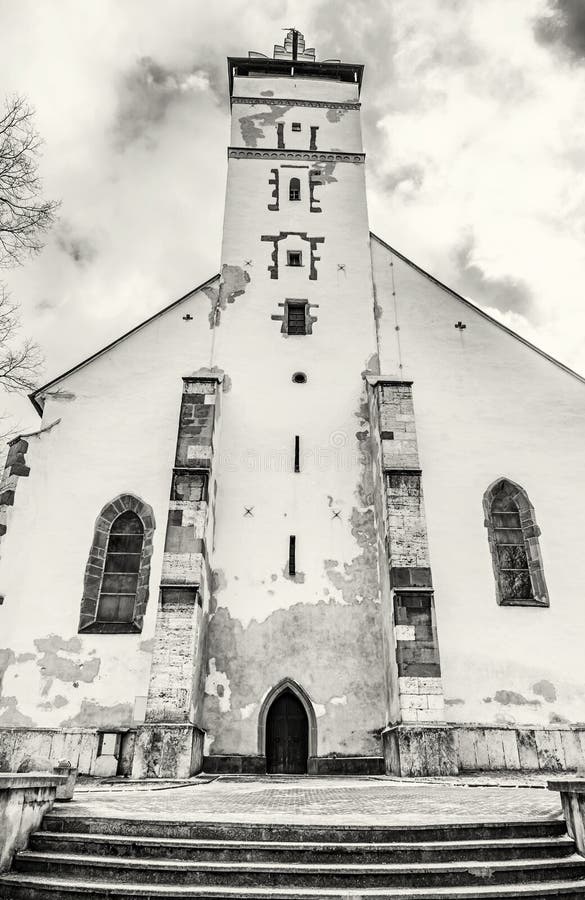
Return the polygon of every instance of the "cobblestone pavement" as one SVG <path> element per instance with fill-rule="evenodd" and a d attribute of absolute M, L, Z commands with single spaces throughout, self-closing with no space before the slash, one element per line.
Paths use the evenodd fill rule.
<path fill-rule="evenodd" d="M 380 777 L 346 778 L 292 777 L 220 777 L 213 780 L 203 779 L 158 790 L 115 790 L 79 792 L 70 803 L 56 805 L 54 811 L 65 815 L 122 817 L 143 819 L 158 818 L 167 820 L 245 822 L 360 824 L 445 824 L 451 822 L 516 821 L 558 818 L 562 814 L 558 795 L 539 787 L 478 786 L 396 781 Z"/>

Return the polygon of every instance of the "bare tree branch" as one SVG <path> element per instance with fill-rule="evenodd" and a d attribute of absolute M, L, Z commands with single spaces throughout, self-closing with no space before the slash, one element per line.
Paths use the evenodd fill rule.
<path fill-rule="evenodd" d="M 28 339 L 19 339 L 20 324 L 18 315 L 19 309 L 17 305 L 11 301 L 4 287 L 0 284 L 0 383 L 8 392 L 24 392 L 32 390 L 37 384 L 43 361 L 43 357 L 37 344 Z"/>
<path fill-rule="evenodd" d="M 0 111 L 0 269 L 18 265 L 42 248 L 44 235 L 53 223 L 58 203 L 41 199 L 42 186 L 38 173 L 38 157 L 42 142 L 34 126 L 34 112 L 23 97 L 15 96 L 6 99 Z M 9 297 L 4 286 L 0 282 L 0 384 L 7 392 L 28 392 L 36 386 L 42 363 L 42 357 L 38 345 L 31 340 L 20 337 L 19 308 Z M 6 431 L 3 419 L 0 415 L 0 431 Z M 7 435 L 0 434 L 0 441 Z"/>
<path fill-rule="evenodd" d="M 52 224 L 59 204 L 53 201 L 45 201 L 39 198 L 42 186 L 38 173 L 38 156 L 42 142 L 34 127 L 33 111 L 24 98 L 16 96 L 7 99 L 4 104 L 4 112 L 0 114 L 0 268 L 8 268 L 22 263 L 24 258 L 39 252 L 43 245 L 43 235 Z"/>

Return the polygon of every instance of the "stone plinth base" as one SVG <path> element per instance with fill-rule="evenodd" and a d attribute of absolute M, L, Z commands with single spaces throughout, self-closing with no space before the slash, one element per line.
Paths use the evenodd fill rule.
<path fill-rule="evenodd" d="M 193 724 L 147 723 L 139 727 L 137 734 L 132 772 L 132 778 L 168 778 L 177 779 L 188 778 L 201 771 L 203 758 L 203 731 Z"/>
<path fill-rule="evenodd" d="M 403 777 L 445 776 L 458 774 L 458 765 L 456 745 L 452 728 L 447 725 L 400 725 L 390 726 L 382 732 L 386 773 Z"/>
<path fill-rule="evenodd" d="M 334 756 L 330 757 L 308 757 L 307 774 L 324 776 L 333 775 L 377 775 L 384 774 L 384 759 L 380 757 L 355 757 Z M 212 755 L 205 757 L 203 767 L 205 773 L 222 774 L 248 774 L 253 775 L 266 774 L 266 757 L 262 755 Z"/>

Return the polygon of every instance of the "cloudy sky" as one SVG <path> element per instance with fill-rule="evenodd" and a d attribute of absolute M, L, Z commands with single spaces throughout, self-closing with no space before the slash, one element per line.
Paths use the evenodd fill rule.
<path fill-rule="evenodd" d="M 61 200 L 60 216 L 40 256 L 4 276 L 13 298 L 21 303 L 24 332 L 39 341 L 46 357 L 45 380 L 56 375 L 218 271 L 228 135 L 225 57 L 255 50 L 270 53 L 284 26 L 298 26 L 319 56 L 367 64 L 362 98 L 371 228 L 400 251 L 564 362 L 585 374 L 585 0 L 219 0 L 0 0 L 0 83 L 3 95 L 24 94 L 36 109 L 36 124 L 45 141 L 41 169 L 46 197 Z M 7 403 L 23 429 L 37 425 L 27 400 Z"/>

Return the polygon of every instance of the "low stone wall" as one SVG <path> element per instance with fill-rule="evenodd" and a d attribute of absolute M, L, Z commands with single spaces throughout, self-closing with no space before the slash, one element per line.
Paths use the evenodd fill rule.
<path fill-rule="evenodd" d="M 578 778 L 573 779 L 561 779 L 548 781 L 548 790 L 559 792 L 568 833 L 575 842 L 578 852 L 585 857 L 585 780 Z"/>
<path fill-rule="evenodd" d="M 0 872 L 9 870 L 14 854 L 27 846 L 29 835 L 39 827 L 45 813 L 51 809 L 55 799 L 57 786 L 66 783 L 68 777 L 49 774 L 0 774 Z"/>
<path fill-rule="evenodd" d="M 561 726 L 544 728 L 524 726 L 506 726 L 452 725 L 459 771 L 481 771 L 500 770 L 570 772 L 585 767 L 585 728 L 577 726 Z"/>
<path fill-rule="evenodd" d="M 89 775 L 115 775 L 119 766 L 122 770 L 119 774 L 130 774 L 134 749 L 135 729 L 82 728 L 62 729 L 16 727 L 0 727 L 0 772 L 16 772 L 25 758 L 43 758 L 53 760 L 56 764 L 59 759 L 67 759 L 80 774 Z M 100 770 L 100 753 L 106 750 L 102 736 L 106 734 L 118 735 L 118 759 L 113 759 L 113 770 Z"/>

